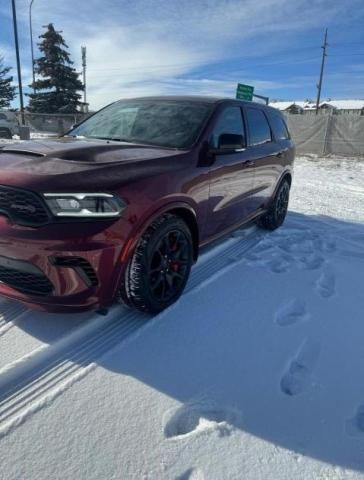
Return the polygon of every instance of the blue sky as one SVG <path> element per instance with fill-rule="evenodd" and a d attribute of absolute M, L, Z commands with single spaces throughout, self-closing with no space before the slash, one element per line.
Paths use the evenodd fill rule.
<path fill-rule="evenodd" d="M 329 44 L 323 98 L 364 98 L 364 0 L 320 0 L 307 1 L 297 0 L 169 0 L 33 0 L 33 26 L 35 37 L 43 32 L 42 26 L 53 22 L 56 28 L 62 30 L 77 69 L 81 70 L 80 45 L 87 45 L 88 61 L 88 99 L 93 109 L 119 98 L 155 94 L 204 94 L 234 96 L 237 82 L 255 85 L 256 93 L 279 99 L 303 99 L 315 97 L 321 57 L 324 29 L 329 29 Z M 26 86 L 30 82 L 31 74 L 28 5 L 30 0 L 16 0 L 17 5 L 23 80 Z M 10 0 L 0 0 L 0 55 L 4 56 L 6 64 L 15 67 L 14 43 Z"/>

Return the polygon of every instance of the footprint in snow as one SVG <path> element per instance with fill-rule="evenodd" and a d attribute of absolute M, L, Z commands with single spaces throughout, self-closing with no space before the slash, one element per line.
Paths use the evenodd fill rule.
<path fill-rule="evenodd" d="M 322 251 L 325 253 L 331 253 L 335 251 L 336 249 L 336 239 L 332 237 L 328 237 L 323 243 L 322 247 Z"/>
<path fill-rule="evenodd" d="M 204 480 L 204 476 L 202 471 L 199 469 L 191 468 L 189 469 L 181 475 L 176 478 L 176 480 Z"/>
<path fill-rule="evenodd" d="M 274 258 L 274 259 L 268 262 L 267 261 L 267 265 L 271 271 L 271 272 L 276 273 L 284 273 L 288 271 L 290 267 L 290 265 L 285 259 L 281 258 Z"/>
<path fill-rule="evenodd" d="M 325 298 L 329 298 L 334 295 L 336 290 L 335 287 L 336 282 L 335 279 L 335 275 L 331 272 L 327 270 L 324 270 L 316 282 L 316 288 L 318 292 L 321 296 Z"/>
<path fill-rule="evenodd" d="M 286 326 L 294 324 L 303 321 L 308 320 L 310 316 L 307 311 L 306 306 L 304 302 L 297 299 L 293 299 L 279 308 L 275 314 L 274 318 L 276 323 L 281 326 Z"/>
<path fill-rule="evenodd" d="M 167 420 L 165 424 L 164 431 L 166 438 L 170 438 L 183 437 L 190 434 L 204 431 L 215 430 L 222 436 L 229 435 L 240 417 L 239 413 L 232 409 L 220 409 L 212 404 L 192 404 L 183 406 L 167 414 Z"/>
<path fill-rule="evenodd" d="M 314 252 L 313 243 L 311 239 L 293 238 L 287 238 L 279 243 L 279 248 L 287 253 L 294 254 L 313 254 Z"/>
<path fill-rule="evenodd" d="M 334 237 L 327 235 L 326 234 L 324 239 L 321 235 L 313 240 L 313 245 L 315 250 L 320 252 L 323 253 L 333 253 L 336 249 L 336 240 Z"/>
<path fill-rule="evenodd" d="M 308 340 L 307 339 L 300 349 L 295 359 L 292 360 L 286 372 L 281 379 L 280 386 L 282 392 L 287 395 L 294 396 L 303 393 L 308 386 L 312 383 L 312 372 L 318 358 L 320 351 L 319 345 L 315 342 Z"/>
<path fill-rule="evenodd" d="M 309 255 L 301 257 L 300 260 L 301 263 L 303 268 L 310 270 L 314 270 L 318 269 L 322 266 L 325 261 L 325 259 L 321 256 L 314 253 Z"/>
<path fill-rule="evenodd" d="M 346 430 L 349 435 L 354 436 L 360 435 L 364 435 L 364 404 L 360 404 L 357 410 L 353 417 L 347 420 L 346 423 Z"/>

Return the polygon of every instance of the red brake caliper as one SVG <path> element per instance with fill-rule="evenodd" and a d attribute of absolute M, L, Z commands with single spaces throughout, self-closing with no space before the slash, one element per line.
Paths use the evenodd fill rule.
<path fill-rule="evenodd" d="M 178 262 L 175 261 L 170 263 L 170 268 L 173 272 L 177 272 L 179 270 L 179 266 Z M 177 250 L 177 243 L 176 241 L 171 249 L 172 252 Z"/>
<path fill-rule="evenodd" d="M 173 272 L 177 272 L 179 270 L 179 266 L 177 262 L 173 262 L 170 264 L 170 268 Z"/>

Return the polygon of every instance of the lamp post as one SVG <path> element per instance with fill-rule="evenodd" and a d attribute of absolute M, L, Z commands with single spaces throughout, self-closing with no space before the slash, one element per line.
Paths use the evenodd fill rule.
<path fill-rule="evenodd" d="M 20 105 L 22 125 L 25 125 L 24 109 L 23 94 L 21 74 L 20 59 L 19 49 L 18 34 L 17 25 L 15 0 L 12 0 L 13 25 L 14 29 L 15 46 L 16 52 L 17 69 L 18 83 L 19 93 Z"/>
<path fill-rule="evenodd" d="M 32 20 L 32 7 L 34 0 L 31 0 L 30 4 L 29 5 L 29 19 L 30 35 L 31 53 L 32 67 L 33 87 L 33 91 L 35 94 L 35 89 L 34 85 L 35 81 L 34 59 L 34 54 L 33 39 Z"/>

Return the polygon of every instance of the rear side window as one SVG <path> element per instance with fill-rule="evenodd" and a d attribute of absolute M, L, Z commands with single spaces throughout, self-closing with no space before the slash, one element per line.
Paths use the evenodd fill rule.
<path fill-rule="evenodd" d="M 271 131 L 266 117 L 261 110 L 251 108 L 247 108 L 246 113 L 247 117 L 247 121 L 249 129 L 250 139 L 250 146 L 263 144 L 271 141 Z"/>
<path fill-rule="evenodd" d="M 288 130 L 286 125 L 285 122 L 280 114 L 272 112 L 268 112 L 269 121 L 273 131 L 275 139 L 278 140 L 285 140 L 290 138 Z"/>
<path fill-rule="evenodd" d="M 213 148 L 217 148 L 218 144 L 219 136 L 222 134 L 234 134 L 243 136 L 244 142 L 243 144 L 246 144 L 246 139 L 242 116 L 240 107 L 226 107 L 220 115 L 217 121 L 213 131 L 210 143 Z"/>

